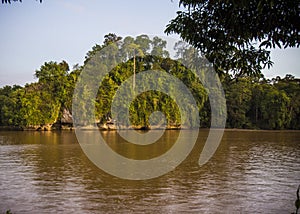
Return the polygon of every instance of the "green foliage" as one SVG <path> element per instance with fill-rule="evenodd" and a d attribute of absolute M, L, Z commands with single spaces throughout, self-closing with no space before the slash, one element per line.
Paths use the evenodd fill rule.
<path fill-rule="evenodd" d="M 130 107 L 130 115 L 131 123 L 136 126 L 146 127 L 150 126 L 148 120 L 151 113 L 155 111 L 161 111 L 165 113 L 168 125 L 180 125 L 181 119 L 177 104 L 170 97 L 160 92 L 154 91 L 149 91 L 139 95 L 132 103 Z M 184 82 L 184 84 L 188 86 L 192 94 L 193 94 L 200 109 L 202 108 L 207 97 L 207 95 L 203 87 L 194 74 L 180 63 L 171 59 L 148 55 L 141 57 L 137 57 L 136 62 L 136 72 L 138 73 L 142 71 L 150 69 L 167 72 Z M 133 75 L 133 59 L 119 65 L 111 72 L 106 76 L 99 89 L 96 104 L 97 118 L 102 121 L 105 121 L 111 114 L 110 109 L 112 100 L 118 88 L 122 83 Z M 148 80 L 143 83 L 145 88 L 149 88 L 151 86 L 147 83 L 152 81 Z M 132 92 L 122 94 L 122 96 L 128 96 L 128 94 L 132 94 Z M 126 112 L 121 112 L 117 113 L 125 116 Z M 173 89 L 169 91 L 175 92 Z M 182 98 L 185 99 L 184 94 Z M 118 104 L 122 106 L 122 103 Z M 127 126 L 129 124 L 123 124 Z M 171 84 L 170 88 L 172 88 Z"/>
<path fill-rule="evenodd" d="M 277 47 L 281 48 L 294 47 L 299 47 L 300 43 L 300 27 L 299 23 L 300 17 L 300 11 L 299 1 L 289 0 L 279 0 L 275 1 L 257 0 L 180 0 L 180 4 L 187 10 L 177 12 L 177 17 L 170 21 L 165 31 L 167 34 L 176 33 L 180 35 L 182 39 L 201 51 L 210 62 L 214 64 L 215 70 L 219 73 L 225 73 L 230 71 L 237 75 L 253 75 L 260 76 L 262 68 L 271 66 L 270 53 L 267 49 Z"/>
<path fill-rule="evenodd" d="M 21 106 L 21 98 L 20 94 L 21 88 L 22 87 L 14 85 L 13 87 L 8 86 L 4 86 L 4 87 L 0 89 L 0 124 L 2 124 L 10 126 L 17 126 L 21 124 L 21 118 L 19 113 Z"/>
<path fill-rule="evenodd" d="M 153 55 L 161 57 L 169 57 L 169 53 L 163 49 L 167 47 L 166 46 L 167 42 L 156 36 L 155 36 L 152 41 L 151 43 L 152 47 L 151 55 Z"/>
<path fill-rule="evenodd" d="M 249 128 L 272 129 L 299 129 L 299 101 L 300 79 L 286 80 L 288 79 L 269 81 L 263 79 L 259 81 L 257 79 L 248 77 L 233 79 L 228 78 L 223 85 L 226 92 L 226 97 L 228 112 L 227 126 L 233 128 Z"/>
<path fill-rule="evenodd" d="M 257 106 L 259 106 L 257 110 L 259 115 L 257 115 L 258 119 L 257 124 L 260 127 L 264 129 L 282 129 L 288 125 L 290 121 L 288 109 L 289 103 L 290 105 L 290 100 L 284 92 L 280 91 L 273 86 L 264 84 L 265 85 L 256 85 L 255 89 L 258 93 L 256 99 L 258 102 Z"/>
<path fill-rule="evenodd" d="M 33 83 L 26 86 L 22 92 L 21 107 L 20 112 L 22 116 L 22 125 L 27 126 L 32 126 L 49 124 L 53 124 L 56 120 L 59 114 L 60 106 L 59 99 L 54 99 L 53 94 L 49 91 L 47 87 L 43 87 L 43 85 L 39 83 Z"/>
<path fill-rule="evenodd" d="M 232 84 L 226 86 L 225 91 L 226 89 L 226 102 L 228 111 L 227 126 L 231 128 L 251 128 L 250 122 L 249 119 L 246 114 L 250 110 L 252 98 L 252 86 L 251 79 L 247 78 L 242 78 L 237 81 L 234 81 L 230 83 Z"/>
<path fill-rule="evenodd" d="M 290 122 L 287 128 L 292 129 L 300 129 L 300 80 L 290 75 L 286 75 L 286 77 L 282 79 L 278 78 L 274 81 L 274 86 L 279 90 L 283 92 L 287 95 L 290 100 L 290 102 L 288 106 L 287 105 L 288 116 L 290 120 Z"/>
<path fill-rule="evenodd" d="M 63 108 L 69 108 L 71 103 L 72 95 L 72 90 L 74 87 L 76 80 L 76 70 L 69 74 L 68 75 L 69 66 L 64 60 L 61 63 L 51 62 L 43 64 L 40 69 L 35 72 L 35 76 L 39 79 L 37 83 L 28 84 L 23 88 L 19 86 L 14 86 L 13 88 L 6 86 L 0 90 L 0 97 L 1 103 L 0 107 L 1 115 L 0 119 L 1 125 L 14 126 L 24 126 L 29 127 L 55 123 L 59 118 Z"/>
<path fill-rule="evenodd" d="M 146 35 L 142 35 L 135 38 L 129 37 L 122 39 L 114 34 L 107 34 L 103 45 L 96 45 L 88 52 L 83 66 L 76 65 L 69 72 L 69 66 L 65 61 L 59 62 L 45 62 L 34 74 L 39 80 L 35 83 L 28 84 L 24 87 L 18 86 L 5 86 L 0 89 L 0 126 L 36 126 L 59 123 L 64 110 L 72 111 L 72 99 L 79 99 L 78 105 L 82 107 L 79 113 L 86 116 L 90 122 L 94 122 L 94 114 L 97 122 L 105 123 L 113 119 L 111 113 L 111 106 L 113 98 L 123 82 L 131 78 L 134 87 L 133 75 L 146 70 L 166 72 L 182 81 L 186 85 L 196 101 L 198 107 L 202 127 L 210 127 L 211 121 L 211 110 L 210 105 L 218 106 L 218 114 L 223 114 L 225 107 L 208 99 L 208 93 L 219 93 L 209 80 L 210 76 L 200 70 L 210 68 L 211 65 L 204 60 L 195 49 L 183 42 L 175 43 L 175 49 L 178 60 L 173 60 L 167 57 L 169 53 L 165 50 L 166 42 L 158 37 L 151 39 Z M 300 129 L 300 80 L 290 75 L 282 79 L 278 77 L 270 80 L 254 77 L 244 76 L 238 77 L 227 74 L 222 74 L 221 79 L 226 95 L 228 120 L 227 127 L 234 128 L 281 129 Z M 130 122 L 136 127 L 149 127 L 149 117 L 155 110 L 165 113 L 167 126 L 178 127 L 184 119 L 190 122 L 189 127 L 195 127 L 193 118 L 184 118 L 186 115 L 180 115 L 179 108 L 171 97 L 176 92 L 181 100 L 186 100 L 185 95 L 176 91 L 175 86 L 169 83 L 171 95 L 156 91 L 147 91 L 137 96 L 129 106 Z M 73 97 L 75 86 L 79 81 L 81 71 L 85 68 L 100 69 L 109 64 L 117 61 L 116 57 L 122 57 L 123 62 L 114 67 L 112 71 L 107 74 L 102 82 L 92 72 L 87 74 L 89 84 L 83 86 L 77 94 L 78 97 Z M 204 85 L 210 85 L 211 91 L 207 92 L 197 76 L 187 67 L 198 70 Z M 145 88 L 151 88 L 149 84 L 161 84 L 160 80 L 154 83 L 149 80 L 143 82 Z M 97 96 L 91 100 L 90 91 L 94 87 L 98 88 Z M 95 105 L 96 112 L 88 112 L 87 102 Z M 132 86 L 121 96 L 129 96 L 134 91 Z M 101 58 L 100 62 L 90 63 L 91 58 L 96 56 Z M 126 112 L 118 111 L 118 116 L 125 117 Z M 115 56 L 121 48 L 122 52 L 120 55 Z M 110 47 L 102 51 L 97 53 L 105 47 Z M 125 103 L 116 103 L 121 106 Z M 150 55 L 155 52 L 156 56 Z"/>

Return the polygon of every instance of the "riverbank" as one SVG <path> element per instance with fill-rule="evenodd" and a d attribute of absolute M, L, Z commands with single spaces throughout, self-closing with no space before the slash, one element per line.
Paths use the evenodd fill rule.
<path fill-rule="evenodd" d="M 0 131 L 74 131 L 75 129 L 86 130 L 90 130 L 111 131 L 115 131 L 118 129 L 115 127 L 110 126 L 106 126 L 100 125 L 102 126 L 85 126 L 74 128 L 76 127 L 70 126 L 53 127 L 41 126 L 22 127 L 14 126 L 0 126 Z M 276 129 L 249 129 L 229 128 L 225 128 L 226 131 L 235 132 L 235 131 L 256 132 L 263 132 L 267 131 L 278 132 L 291 132 L 295 131 L 296 132 L 300 131 L 300 130 L 292 129 L 280 129 L 282 130 Z M 152 130 L 161 130 L 164 128 L 160 127 L 156 127 L 152 128 L 150 127 L 146 127 L 138 126 L 140 127 L 135 127 L 131 128 L 127 127 L 122 127 L 119 129 L 126 130 L 132 129 L 137 130 L 145 130 L 143 131 Z M 183 128 L 176 126 L 170 126 L 172 127 L 167 127 L 166 130 L 187 130 L 190 128 Z M 207 130 L 211 128 L 202 127 L 204 128 L 199 128 L 202 130 Z M 217 128 L 212 128 L 215 129 L 219 129 Z"/>

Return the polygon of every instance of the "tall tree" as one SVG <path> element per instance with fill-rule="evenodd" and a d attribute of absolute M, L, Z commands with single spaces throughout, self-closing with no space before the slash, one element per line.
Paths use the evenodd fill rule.
<path fill-rule="evenodd" d="M 224 83 L 224 87 L 226 95 L 227 112 L 227 127 L 232 128 L 252 128 L 250 124 L 251 123 L 248 117 L 247 116 L 248 111 L 250 110 L 252 98 L 252 86 L 251 79 L 249 78 L 239 78 L 238 81 L 232 81 L 228 84 Z"/>
<path fill-rule="evenodd" d="M 20 91 L 22 91 L 22 87 L 14 85 L 13 87 L 9 86 L 4 86 L 4 87 L 0 89 L 0 125 L 4 125 L 15 126 L 21 125 L 21 121 L 22 119 L 20 114 L 21 104 L 21 100 Z"/>
<path fill-rule="evenodd" d="M 260 75 L 262 67 L 269 67 L 273 64 L 270 58 L 270 52 L 267 48 L 276 47 L 282 48 L 293 47 L 299 47 L 300 43 L 300 4 L 298 0 L 223 0 L 180 0 L 179 4 L 187 10 L 177 12 L 177 17 L 170 21 L 165 31 L 167 34 L 176 33 L 180 35 L 182 39 L 200 50 L 210 62 L 214 64 L 215 70 L 220 73 L 231 71 L 238 75 Z"/>
<path fill-rule="evenodd" d="M 291 121 L 287 127 L 287 128 L 292 129 L 300 129 L 300 79 L 298 79 L 291 75 L 286 75 L 285 78 L 281 79 L 280 77 L 277 77 L 273 83 L 275 87 L 281 91 L 284 91 L 290 99 L 291 101 L 289 106 L 288 107 L 289 116 Z"/>
<path fill-rule="evenodd" d="M 61 115 L 64 109 L 70 107 L 70 91 L 73 87 L 69 84 L 72 84 L 72 80 L 68 76 L 69 66 L 67 62 L 63 61 L 59 63 L 53 61 L 44 63 L 39 70 L 36 70 L 35 75 L 38 79 L 39 89 L 40 94 L 36 95 L 35 92 L 32 92 L 33 98 L 37 97 L 36 98 L 37 101 L 40 96 L 40 100 L 44 100 L 48 103 L 43 106 L 40 105 L 39 110 L 42 108 L 47 109 L 52 109 L 52 114 L 44 118 L 52 118 L 45 120 L 49 123 L 52 123 L 61 118 Z M 45 109 L 44 114 L 48 114 Z M 31 87 L 29 87 L 28 90 L 31 91 Z M 36 105 L 39 106 L 38 102 Z"/>
<path fill-rule="evenodd" d="M 289 108 L 291 100 L 284 91 L 280 91 L 273 85 L 264 82 L 260 82 L 255 84 L 252 90 L 253 97 L 251 110 L 250 111 L 250 116 L 254 125 L 259 128 L 264 129 L 283 129 L 288 127 L 291 120 L 291 116 L 289 112 Z"/>
<path fill-rule="evenodd" d="M 35 75 L 38 79 L 40 83 L 52 93 L 60 103 L 64 103 L 66 98 L 66 89 L 67 77 L 69 69 L 69 66 L 67 62 L 63 61 L 61 63 L 53 62 L 47 62 L 43 65 L 41 67 L 39 70 L 36 70 Z"/>
<path fill-rule="evenodd" d="M 151 55 L 153 55 L 161 57 L 169 57 L 169 55 L 168 51 L 164 50 L 166 47 L 167 42 L 164 40 L 156 36 L 152 39 L 151 43 L 152 47 Z"/>
<path fill-rule="evenodd" d="M 107 46 L 112 43 L 116 43 L 120 41 L 121 39 L 122 41 L 122 37 L 118 36 L 117 35 L 113 33 L 110 33 L 104 36 L 104 46 Z"/>
<path fill-rule="evenodd" d="M 149 43 L 147 49 L 147 44 L 142 44 L 140 45 L 136 43 L 137 39 L 135 40 L 131 37 L 126 37 L 123 42 L 122 49 L 124 52 L 124 54 L 129 58 L 127 59 L 133 58 L 133 89 L 135 88 L 136 68 L 136 56 L 143 56 L 146 52 L 149 47 Z M 140 40 L 139 38 L 138 41 L 141 41 L 142 38 L 140 36 Z M 143 45 L 144 46 L 142 50 L 141 45 Z"/>
<path fill-rule="evenodd" d="M 139 46 L 142 51 L 144 55 L 149 54 L 150 47 L 151 41 L 149 37 L 149 36 L 142 34 L 144 35 L 140 35 L 136 37 L 134 43 L 138 45 L 139 45 Z"/>

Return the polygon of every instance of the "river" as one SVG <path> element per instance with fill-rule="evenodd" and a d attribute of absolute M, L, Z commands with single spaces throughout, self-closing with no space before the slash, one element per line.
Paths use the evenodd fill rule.
<path fill-rule="evenodd" d="M 296 191 L 300 181 L 300 131 L 261 131 L 227 130 L 214 156 L 204 166 L 199 167 L 197 163 L 201 149 L 207 136 L 208 130 L 200 130 L 198 139 L 194 148 L 186 160 L 181 163 L 176 169 L 160 177 L 143 181 L 124 180 L 110 175 L 97 168 L 84 154 L 73 131 L 50 132 L 10 131 L 0 131 L 0 214 L 9 209 L 14 213 L 157 213 L 290 213 L 295 212 L 294 202 L 296 198 Z M 111 147 L 126 155 L 132 151 L 114 131 L 102 131 L 103 136 Z M 169 130 L 164 135 L 165 143 L 160 143 L 155 150 L 160 152 L 168 150 L 178 132 Z M 152 153 L 147 156 L 147 151 L 140 151 L 136 158 L 151 158 Z"/>

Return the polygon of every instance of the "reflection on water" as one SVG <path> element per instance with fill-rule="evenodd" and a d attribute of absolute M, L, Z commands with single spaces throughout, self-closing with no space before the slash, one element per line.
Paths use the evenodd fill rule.
<path fill-rule="evenodd" d="M 118 179 L 103 172 L 92 164 L 83 153 L 73 132 L 0 132 L 0 214 L 9 208 L 14 213 L 48 213 L 52 212 L 75 213 L 205 213 L 290 213 L 294 211 L 294 203 L 297 187 L 300 182 L 300 132 L 244 131 L 226 131 L 217 152 L 207 164 L 200 168 L 197 164 L 200 152 L 207 135 L 207 130 L 201 130 L 196 147 L 185 161 L 173 171 L 161 177 L 145 181 L 130 181 Z M 137 152 L 120 139 L 115 132 L 106 132 L 102 135 L 107 139 L 111 147 L 123 154 Z M 141 158 L 141 153 L 149 159 L 156 151 L 160 153 L 165 150 L 164 144 L 161 143 L 151 149 L 151 153 L 148 157 L 145 150 L 139 151 L 136 157 Z M 164 136 L 165 144 L 168 149 L 178 131 L 167 131 Z"/>

